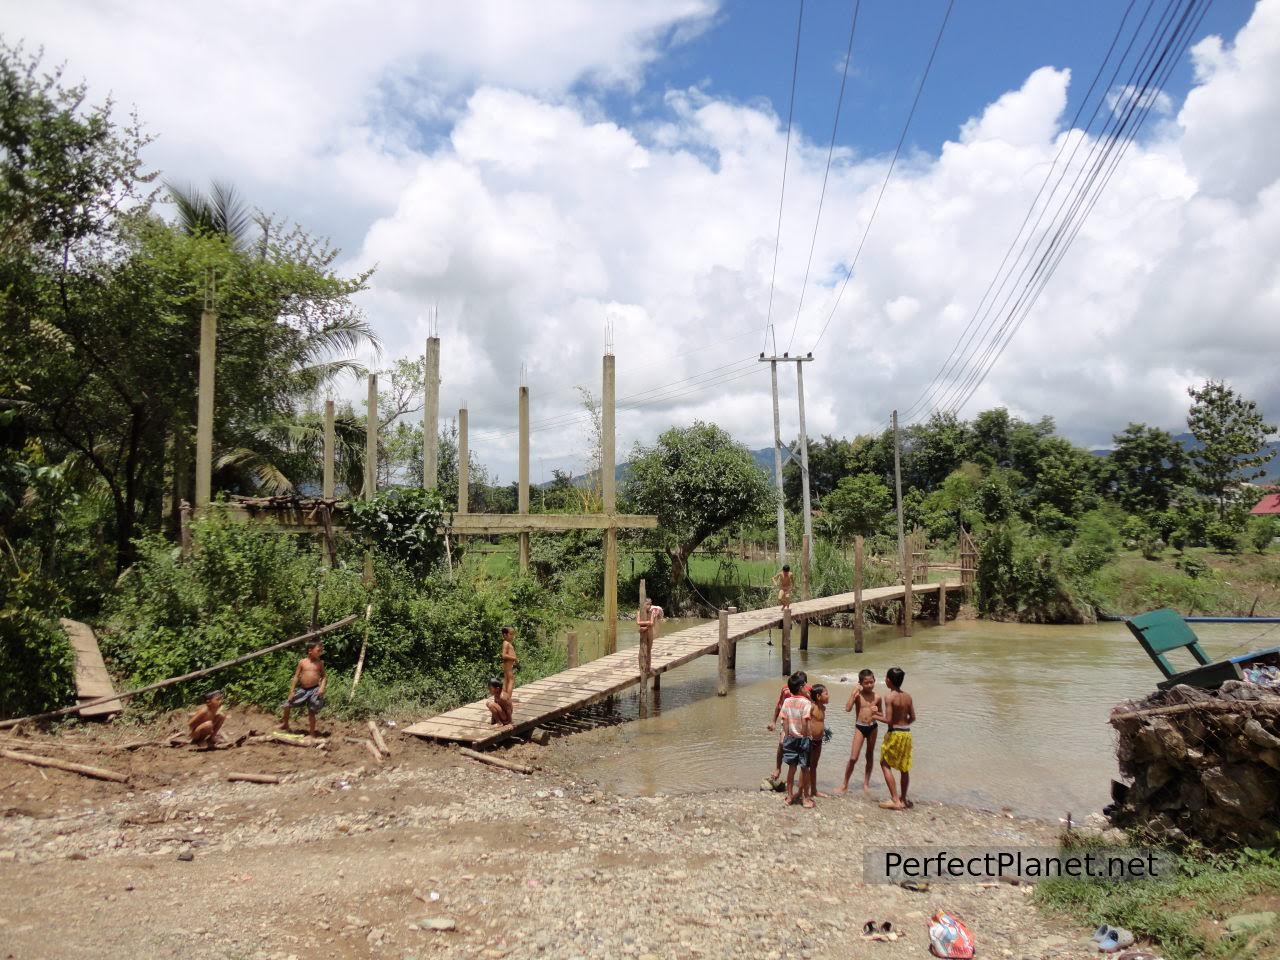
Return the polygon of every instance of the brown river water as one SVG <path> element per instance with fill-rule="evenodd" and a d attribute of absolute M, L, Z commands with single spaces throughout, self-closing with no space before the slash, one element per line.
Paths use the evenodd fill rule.
<path fill-rule="evenodd" d="M 915 797 L 1044 818 L 1082 817 L 1108 803 L 1110 779 L 1117 774 L 1109 712 L 1118 701 L 1152 693 L 1160 674 L 1121 622 L 1078 627 L 957 621 L 942 627 L 917 623 L 912 639 L 890 626 L 868 627 L 864 653 L 854 654 L 851 630 L 812 627 L 809 651 L 798 651 L 798 627 L 794 633 L 793 668 L 806 670 L 811 683 L 824 682 L 832 692 L 827 724 L 835 731 L 819 762 L 819 789 L 829 791 L 839 785 L 852 740 L 854 716 L 842 710 L 860 668 L 875 670 L 880 693 L 887 668 L 901 666 L 917 708 L 911 793 Z M 781 685 L 780 635 L 775 631 L 739 643 L 736 677 L 727 698 L 715 696 L 716 657 L 702 657 L 663 676 L 655 713 L 638 720 L 636 692 L 631 691 L 593 710 L 601 726 L 551 742 L 557 764 L 625 795 L 757 788 L 773 766 L 777 734 L 765 730 Z M 1280 625 L 1196 624 L 1195 628 L 1211 658 L 1280 644 Z M 600 623 L 577 625 L 585 654 L 599 645 Z M 871 787 L 877 800 L 887 796 L 876 759 Z M 619 623 L 619 646 L 634 642 L 634 629 Z M 667 620 L 663 634 L 703 621 Z M 852 787 L 860 786 L 861 760 Z"/>

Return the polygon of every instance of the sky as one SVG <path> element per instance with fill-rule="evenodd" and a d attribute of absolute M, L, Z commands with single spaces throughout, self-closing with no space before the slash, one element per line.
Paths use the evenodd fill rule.
<path fill-rule="evenodd" d="M 1148 35 L 1171 0 L 1079 0 L 1071 4 L 957 0 L 922 89 L 920 84 L 948 2 L 863 0 L 846 66 L 852 3 L 807 0 L 796 46 L 799 2 L 569 0 L 294 4 L 238 0 L 203 7 L 121 0 L 0 1 L 6 41 L 21 40 L 139 117 L 156 139 L 144 157 L 167 180 L 187 184 L 229 181 L 256 206 L 294 220 L 342 247 L 341 270 L 377 269 L 359 303 L 382 341 L 376 367 L 420 353 L 435 313 L 442 343 L 441 411 L 469 407 L 473 450 L 500 480 L 514 477 L 516 392 L 523 376 L 531 391 L 535 482 L 557 469 L 582 470 L 588 440 L 577 387 L 598 393 L 607 326 L 617 361 L 619 458 L 670 426 L 711 420 L 754 449 L 773 440 L 768 365 L 753 361 L 763 349 L 815 354 L 803 371 L 809 435 L 878 431 L 897 407 L 906 421 L 952 406 L 964 417 L 999 404 L 1028 419 L 1049 414 L 1076 443 L 1101 447 L 1131 420 L 1183 431 L 1189 385 L 1224 378 L 1280 420 L 1280 0 L 1216 0 L 1157 95 L 1140 135 L 1119 161 L 1073 243 L 1021 322 L 983 306 L 1015 304 L 1018 285 L 993 282 L 1023 223 L 1054 207 L 1036 199 L 1043 184 L 1070 184 L 1098 142 L 1098 127 L 1133 102 L 1125 73 L 1097 72 L 1115 36 L 1127 37 L 1149 9 Z M 780 369 L 782 434 L 797 433 L 795 371 Z M 1072 122 L 1096 75 L 1097 126 Z M 987 321 L 1013 335 L 998 354 L 975 336 Z M 827 161 L 842 75 L 845 87 L 829 171 Z M 354 381 L 337 386 L 340 396 L 362 395 Z"/>

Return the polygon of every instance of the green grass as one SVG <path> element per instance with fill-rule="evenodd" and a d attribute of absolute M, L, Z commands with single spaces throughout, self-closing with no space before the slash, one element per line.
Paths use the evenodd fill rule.
<path fill-rule="evenodd" d="M 1252 609 L 1257 615 L 1280 614 L 1280 556 L 1273 551 L 1263 555 L 1255 553 L 1223 554 L 1203 548 L 1188 548 L 1182 556 L 1169 548 L 1155 559 L 1144 558 L 1138 551 L 1123 551 L 1099 572 L 1095 581 L 1104 607 L 1117 613 L 1132 614 L 1166 606 L 1187 614 L 1248 615 Z M 1189 575 L 1188 569 L 1204 568 L 1195 576 Z"/>
<path fill-rule="evenodd" d="M 1195 960 L 1199 958 L 1280 958 L 1280 926 L 1250 938 L 1220 939 L 1215 923 L 1235 914 L 1277 909 L 1280 904 L 1280 858 L 1272 851 L 1246 849 L 1213 857 L 1179 856 L 1172 876 L 1155 880 L 1111 883 L 1059 877 L 1041 882 L 1035 889 L 1036 903 L 1044 909 L 1066 915 L 1092 928 L 1104 923 L 1130 930 L 1140 940 L 1156 941 L 1167 960 Z"/>

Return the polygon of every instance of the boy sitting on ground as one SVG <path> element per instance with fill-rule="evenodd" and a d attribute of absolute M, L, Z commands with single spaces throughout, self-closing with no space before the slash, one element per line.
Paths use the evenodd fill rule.
<path fill-rule="evenodd" d="M 782 743 L 783 761 L 788 767 L 784 802 L 791 806 L 798 797 L 803 807 L 810 808 L 815 806 L 814 801 L 805 794 L 810 747 L 809 722 L 814 703 L 803 694 L 803 681 L 800 674 L 794 672 L 788 680 L 789 696 L 783 704 L 780 714 L 783 725 L 783 738 Z M 799 790 L 795 788 L 794 782 L 797 766 L 801 771 Z"/>
<path fill-rule="evenodd" d="M 221 690 L 214 690 L 204 693 L 202 706 L 189 719 L 190 743 L 199 746 L 203 749 L 213 749 L 218 745 L 220 738 L 219 732 L 226 718 L 219 712 L 224 700 Z"/>
<path fill-rule="evenodd" d="M 316 715 L 323 706 L 327 679 L 325 667 L 322 659 L 323 649 L 322 642 L 317 638 L 306 645 L 307 654 L 299 660 L 292 679 L 289 695 L 283 707 L 281 730 L 290 731 L 289 722 L 292 708 L 305 705 L 308 710 L 309 736 L 316 736 Z"/>
<path fill-rule="evenodd" d="M 912 808 L 913 804 L 907 797 L 912 763 L 912 737 L 910 727 L 916 718 L 912 696 L 901 689 L 906 674 L 900 667 L 894 667 L 886 672 L 886 682 L 890 692 L 884 699 L 883 713 L 875 718 L 887 723 L 887 732 L 881 751 L 880 765 L 892 798 L 879 804 L 882 808 L 899 810 Z M 901 775 L 901 794 L 897 790 L 892 770 L 898 770 Z"/>
<path fill-rule="evenodd" d="M 508 725 L 512 723 L 513 707 L 510 695 L 503 681 L 492 677 L 488 682 L 490 699 L 486 701 L 486 705 L 491 715 L 491 724 Z"/>

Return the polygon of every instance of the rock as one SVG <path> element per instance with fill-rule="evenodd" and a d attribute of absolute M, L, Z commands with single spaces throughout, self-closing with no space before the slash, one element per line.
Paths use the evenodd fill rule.
<path fill-rule="evenodd" d="M 456 922 L 453 918 L 445 916 L 438 917 L 427 917 L 419 921 L 419 927 L 423 929 L 441 932 L 453 931 L 456 930 Z"/>
<path fill-rule="evenodd" d="M 1202 782 L 1215 803 L 1242 818 L 1251 820 L 1261 815 L 1272 805 L 1275 797 L 1274 782 L 1265 777 L 1256 767 L 1241 765 L 1211 767 L 1202 774 Z"/>
<path fill-rule="evenodd" d="M 190 862 L 194 860 L 194 854 L 188 850 L 177 854 L 177 860 L 185 862 Z"/>
<path fill-rule="evenodd" d="M 1233 936 L 1253 933 L 1268 929 L 1277 922 L 1278 916 L 1273 910 L 1260 912 L 1234 915 L 1225 920 L 1223 925 L 1228 935 Z"/>

